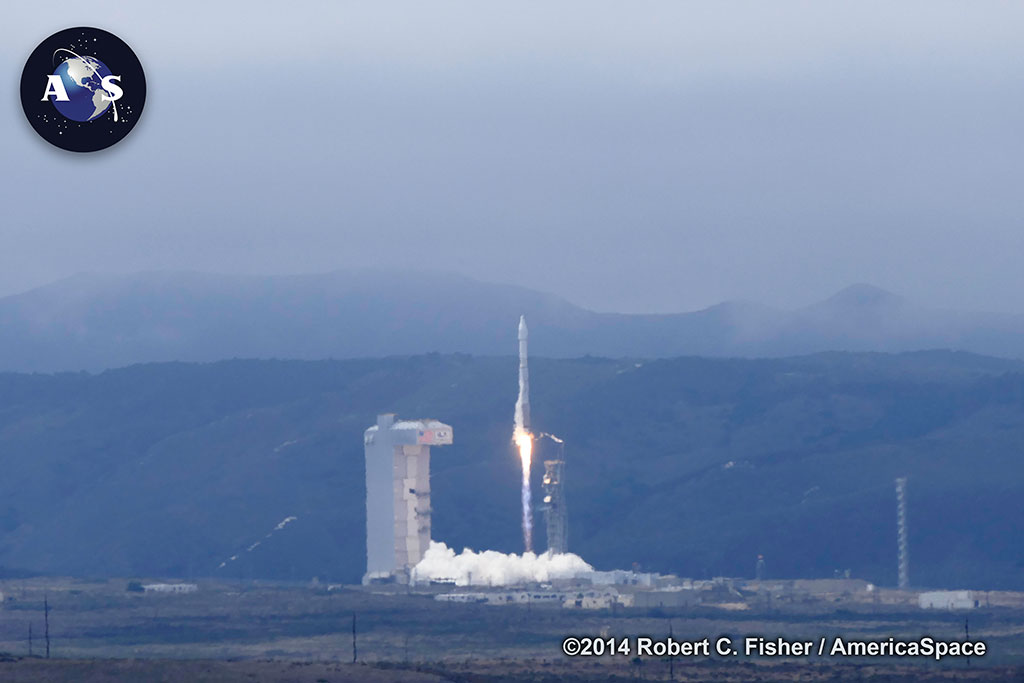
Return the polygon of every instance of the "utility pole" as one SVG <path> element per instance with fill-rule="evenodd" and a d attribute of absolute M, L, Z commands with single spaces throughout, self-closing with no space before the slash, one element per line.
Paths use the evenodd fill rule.
<path fill-rule="evenodd" d="M 354 612 L 352 615 L 352 663 L 355 664 L 357 663 L 357 634 L 356 615 Z"/>
<path fill-rule="evenodd" d="M 44 623 L 45 635 L 46 657 L 48 660 L 50 657 L 50 642 L 48 618 L 49 607 L 48 604 L 48 598 L 44 593 Z"/>
<path fill-rule="evenodd" d="M 670 681 L 674 681 L 674 655 L 670 655 L 669 659 L 670 671 Z M 669 641 L 671 642 L 673 639 L 673 634 L 672 621 L 673 620 L 669 619 Z"/>
<path fill-rule="evenodd" d="M 969 617 L 965 616 L 964 628 L 965 632 L 965 641 L 970 641 L 969 623 Z M 966 659 L 966 665 L 970 668 L 970 655 Z"/>

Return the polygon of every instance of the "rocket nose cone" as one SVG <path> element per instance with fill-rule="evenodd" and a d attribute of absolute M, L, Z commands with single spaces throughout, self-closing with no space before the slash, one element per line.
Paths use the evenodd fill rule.
<path fill-rule="evenodd" d="M 527 326 L 525 320 L 525 316 L 521 315 L 518 328 L 519 338 L 521 339 L 525 338 L 528 332 Z"/>

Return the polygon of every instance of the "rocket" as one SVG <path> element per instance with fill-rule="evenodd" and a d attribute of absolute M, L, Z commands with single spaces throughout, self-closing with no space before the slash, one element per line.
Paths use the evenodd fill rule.
<path fill-rule="evenodd" d="M 515 419 L 517 428 L 529 431 L 530 421 L 529 386 L 527 349 L 528 337 L 528 331 L 524 316 L 521 316 L 518 329 L 519 355 L 519 395 L 516 404 L 516 410 Z"/>

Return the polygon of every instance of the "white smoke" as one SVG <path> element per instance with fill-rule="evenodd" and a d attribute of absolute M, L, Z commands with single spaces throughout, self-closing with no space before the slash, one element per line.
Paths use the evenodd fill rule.
<path fill-rule="evenodd" d="M 457 585 L 501 586 L 535 582 L 541 583 L 556 579 L 583 577 L 593 572 L 593 568 L 577 555 L 571 553 L 552 555 L 546 553 L 539 555 L 529 552 L 519 555 L 488 551 L 476 552 L 466 548 L 458 555 L 444 543 L 432 541 L 422 560 L 417 564 L 413 571 L 414 581 L 453 580 Z"/>
<path fill-rule="evenodd" d="M 279 523 L 268 533 L 264 537 L 264 539 L 256 541 L 246 548 L 246 552 L 251 553 L 262 544 L 263 540 L 268 539 L 277 531 L 279 531 L 286 527 L 289 523 L 296 521 L 299 518 L 295 516 L 288 516 Z M 238 560 L 239 555 L 237 554 L 220 563 L 218 570 L 226 567 L 228 563 Z"/>

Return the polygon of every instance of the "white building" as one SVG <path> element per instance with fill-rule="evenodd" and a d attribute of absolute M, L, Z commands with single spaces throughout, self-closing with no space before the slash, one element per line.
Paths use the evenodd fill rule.
<path fill-rule="evenodd" d="M 382 414 L 377 417 L 377 424 L 367 429 L 364 434 L 366 485 L 367 563 L 363 581 L 364 585 L 375 579 L 393 579 L 406 584 L 409 580 L 410 570 L 418 564 L 429 547 L 431 536 L 430 465 L 430 446 L 451 445 L 453 437 L 452 427 L 435 420 L 396 421 L 394 414 Z"/>
<path fill-rule="evenodd" d="M 174 584 L 164 583 L 146 584 L 142 586 L 145 593 L 169 593 L 180 594 L 196 592 L 198 588 L 197 584 L 191 583 L 178 583 Z"/>
<path fill-rule="evenodd" d="M 473 603 L 497 606 L 518 605 L 541 606 L 548 605 L 558 607 L 584 609 L 606 609 L 614 605 L 633 606 L 633 596 L 620 594 L 614 590 L 589 589 L 581 591 L 491 591 L 446 593 L 436 595 L 435 600 L 442 602 Z"/>
<path fill-rule="evenodd" d="M 548 604 L 558 606 L 562 606 L 568 596 L 564 593 L 543 591 L 488 591 L 484 592 L 446 593 L 436 595 L 435 600 L 443 602 L 478 603 L 492 605 L 539 605 Z"/>
<path fill-rule="evenodd" d="M 944 609 L 948 610 L 965 609 L 971 609 L 978 606 L 978 601 L 974 599 L 970 591 L 966 590 L 959 590 L 955 591 L 938 591 L 924 592 L 918 595 L 918 600 L 919 606 L 923 609 Z"/>
<path fill-rule="evenodd" d="M 613 585 L 634 586 L 651 587 L 655 581 L 657 575 L 650 573 L 644 573 L 626 570 L 613 570 L 609 571 L 595 571 L 588 575 L 593 585 Z"/>

